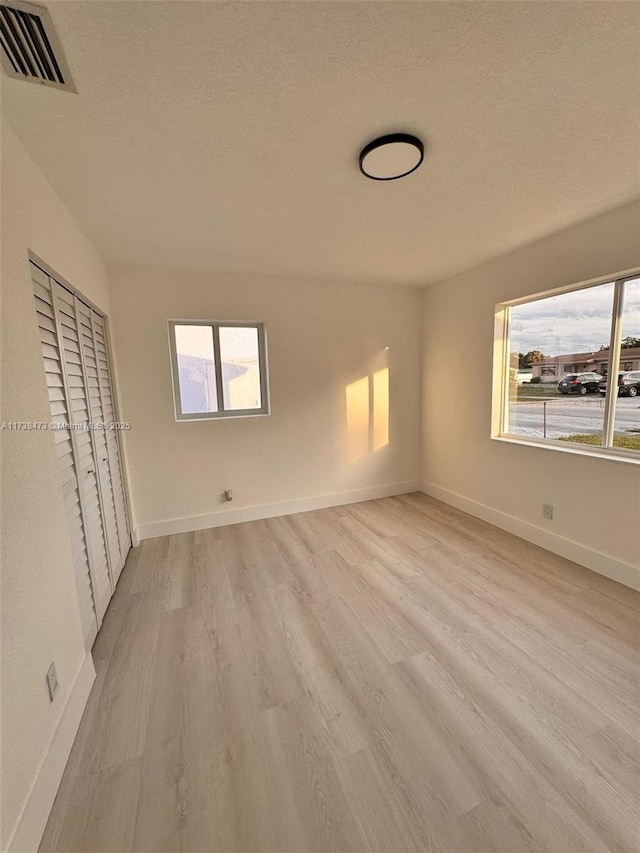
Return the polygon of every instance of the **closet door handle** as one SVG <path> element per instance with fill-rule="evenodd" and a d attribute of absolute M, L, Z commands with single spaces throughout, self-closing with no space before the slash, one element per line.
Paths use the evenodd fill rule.
<path fill-rule="evenodd" d="M 95 469 L 88 469 L 86 473 L 89 475 L 91 474 L 95 474 Z"/>

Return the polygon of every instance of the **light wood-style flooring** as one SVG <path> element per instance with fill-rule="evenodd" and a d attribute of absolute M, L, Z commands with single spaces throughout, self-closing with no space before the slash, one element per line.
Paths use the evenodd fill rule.
<path fill-rule="evenodd" d="M 94 649 L 97 677 L 40 849 L 76 853 L 316 853 L 373 851 L 459 853 L 547 851 L 554 853 L 637 853 L 640 827 L 639 594 L 429 498 L 417 494 L 149 540 L 131 553 Z"/>

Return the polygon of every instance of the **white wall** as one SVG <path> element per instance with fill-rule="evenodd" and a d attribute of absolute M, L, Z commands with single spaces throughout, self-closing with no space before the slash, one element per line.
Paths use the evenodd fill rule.
<path fill-rule="evenodd" d="M 291 502 L 361 490 L 363 498 L 382 487 L 418 481 L 421 293 L 413 289 L 291 281 L 173 269 L 115 266 L 109 270 L 113 311 L 112 333 L 120 367 L 119 378 L 123 418 L 133 423 L 125 438 L 135 521 L 143 536 L 193 527 L 195 516 L 218 512 L 230 514 L 241 508 L 279 505 L 291 509 Z M 272 413 L 270 417 L 175 423 L 166 323 L 169 318 L 265 322 L 268 340 Z M 382 367 L 388 359 L 390 374 L 390 444 L 357 460 L 350 460 L 345 408 L 345 386 Z M 234 490 L 234 504 L 223 505 L 220 493 L 229 487 Z M 160 521 L 190 518 L 182 527 L 157 525 Z"/>
<path fill-rule="evenodd" d="M 93 674 L 91 659 L 85 655 L 60 486 L 55 461 L 53 433 L 45 431 L 2 431 L 2 492 L 2 850 L 7 849 L 22 813 L 26 809 L 12 848 L 24 853 L 36 846 L 66 758 Z M 1 421 L 50 421 L 50 413 L 36 323 L 27 252 L 29 248 L 107 312 L 109 308 L 105 269 L 101 260 L 5 122 L 2 126 L 2 321 L 1 354 L 2 364 Z M 52 660 L 56 662 L 60 688 L 53 705 L 49 700 L 44 676 Z M 44 781 L 34 787 L 42 765 Z"/>
<path fill-rule="evenodd" d="M 640 467 L 632 465 L 490 440 L 494 306 L 499 302 L 640 266 L 640 204 L 635 203 L 564 231 L 424 291 L 423 380 L 423 477 L 427 491 L 523 536 L 627 582 L 640 581 Z M 553 503 L 556 517 L 552 523 L 542 522 L 541 502 Z"/>
<path fill-rule="evenodd" d="M 149 533 L 163 521 L 236 512 L 236 508 L 286 506 L 327 496 L 368 494 L 413 484 L 420 469 L 420 358 L 423 351 L 423 475 L 427 489 L 481 514 L 562 551 L 562 542 L 578 542 L 613 570 L 637 568 L 640 551 L 640 477 L 636 466 L 493 442 L 489 439 L 494 304 L 504 300 L 640 264 L 640 205 L 622 209 L 552 237 L 426 291 L 266 279 L 180 270 L 125 267 L 111 268 L 112 331 L 120 372 L 121 413 L 134 427 L 125 437 L 136 523 Z M 2 432 L 2 849 L 35 849 L 94 673 L 83 646 L 71 558 L 50 432 Z M 2 421 L 49 421 L 49 415 L 26 252 L 31 249 L 109 314 L 107 279 L 101 259 L 9 129 L 2 124 Z M 271 417 L 179 424 L 174 421 L 166 322 L 169 317 L 265 321 L 269 340 L 272 413 Z M 390 445 L 350 460 L 344 388 L 385 365 L 387 358 L 391 376 Z M 56 661 L 61 690 L 50 705 L 44 675 L 52 659 Z M 542 500 L 556 505 L 555 539 L 539 521 Z M 220 502 L 223 488 L 235 489 L 231 509 Z"/>

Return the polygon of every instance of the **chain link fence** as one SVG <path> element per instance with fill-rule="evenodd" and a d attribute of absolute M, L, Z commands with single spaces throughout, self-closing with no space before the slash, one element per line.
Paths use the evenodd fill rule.
<path fill-rule="evenodd" d="M 509 404 L 509 433 L 537 438 L 559 439 L 574 435 L 602 435 L 605 403 L 604 396 L 597 399 L 551 399 L 529 398 L 523 395 Z"/>

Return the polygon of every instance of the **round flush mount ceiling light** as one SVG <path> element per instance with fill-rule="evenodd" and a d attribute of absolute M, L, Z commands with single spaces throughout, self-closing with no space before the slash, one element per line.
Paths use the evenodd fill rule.
<path fill-rule="evenodd" d="M 424 156 L 424 146 L 421 140 L 414 136 L 402 133 L 395 133 L 375 139 L 363 148 L 359 158 L 360 171 L 366 176 L 374 180 L 385 181 L 394 180 L 405 176 L 416 170 L 422 163 Z"/>

